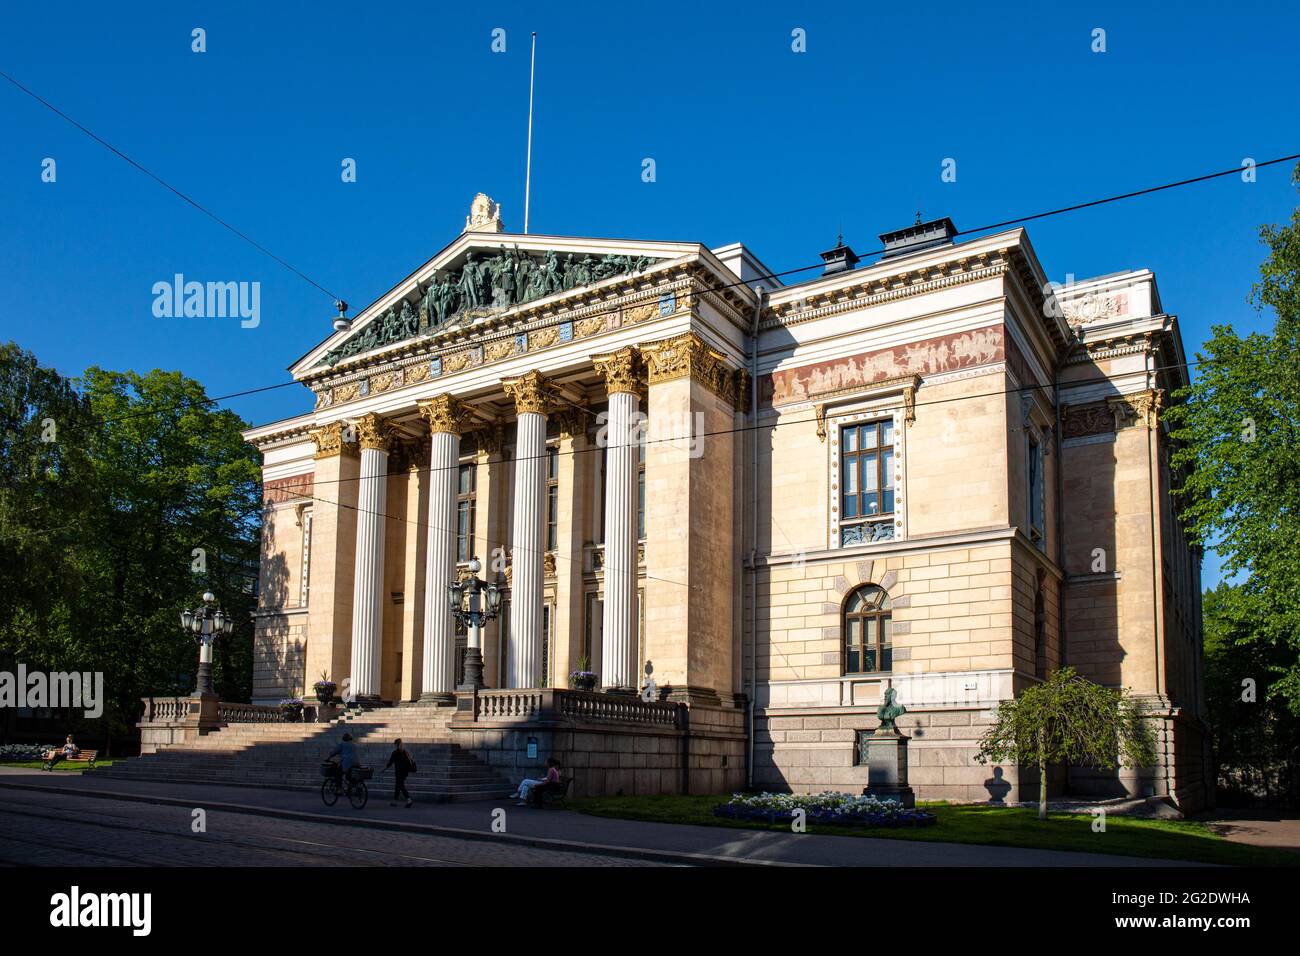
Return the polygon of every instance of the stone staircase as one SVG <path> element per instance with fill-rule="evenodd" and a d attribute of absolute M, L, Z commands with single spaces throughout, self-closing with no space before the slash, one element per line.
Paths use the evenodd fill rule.
<path fill-rule="evenodd" d="M 407 788 L 417 800 L 436 802 L 500 797 L 512 791 L 514 784 L 451 741 L 449 726 L 453 708 L 409 707 L 400 706 L 363 712 L 329 724 L 297 723 L 234 723 L 189 743 L 172 745 L 160 751 L 87 772 L 98 778 L 195 784 L 213 784 L 300 790 L 318 790 L 321 784 L 320 763 L 347 732 L 352 734 L 361 765 L 375 768 L 375 777 L 368 783 L 373 801 L 391 796 L 392 770 L 380 773 L 393 749 L 393 740 L 400 737 L 417 764 L 418 772 L 407 778 Z"/>

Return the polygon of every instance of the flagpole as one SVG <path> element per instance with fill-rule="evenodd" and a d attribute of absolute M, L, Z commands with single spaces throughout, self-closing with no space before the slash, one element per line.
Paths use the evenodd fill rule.
<path fill-rule="evenodd" d="M 532 32 L 532 51 L 530 65 L 530 82 L 526 171 L 524 221 L 523 234 L 528 235 L 530 196 L 532 134 L 536 40 L 537 33 Z"/>

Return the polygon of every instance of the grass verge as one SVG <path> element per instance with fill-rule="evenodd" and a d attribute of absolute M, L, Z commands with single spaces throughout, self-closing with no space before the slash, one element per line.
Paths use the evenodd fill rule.
<path fill-rule="evenodd" d="M 52 772 L 72 772 L 76 773 L 83 772 L 89 768 L 85 762 L 70 762 L 62 761 L 53 767 Z M 42 769 L 44 763 L 38 759 L 33 761 L 10 761 L 0 762 L 0 768 Z M 108 766 L 119 761 L 119 758 L 100 760 L 96 762 L 96 768 Z"/>
<path fill-rule="evenodd" d="M 923 828 L 875 829 L 808 824 L 808 832 L 850 838 L 871 838 L 971 844 L 1094 853 L 1241 866 L 1300 866 L 1300 854 L 1278 849 L 1252 846 L 1228 841 L 1213 832 L 1206 824 L 1195 821 L 1141 819 L 1111 814 L 1105 820 L 1105 833 L 1093 832 L 1094 817 L 1089 814 L 1056 814 L 1040 822 L 1035 809 L 973 805 L 926 804 L 923 808 L 937 816 L 937 824 Z M 789 825 L 729 819 L 712 815 L 713 808 L 728 797 L 714 796 L 643 796 L 572 799 L 569 803 L 575 810 L 595 816 L 669 823 L 789 832 Z"/>

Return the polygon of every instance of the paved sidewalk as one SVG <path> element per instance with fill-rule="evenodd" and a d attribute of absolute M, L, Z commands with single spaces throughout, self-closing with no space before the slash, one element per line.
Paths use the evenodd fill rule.
<path fill-rule="evenodd" d="M 360 812 L 341 804 L 326 809 L 316 794 L 255 788 L 170 784 L 96 778 L 91 774 L 54 773 L 0 768 L 0 788 L 36 788 L 88 795 L 100 794 L 149 802 L 391 829 L 416 831 L 607 854 L 614 853 L 666 862 L 705 865 L 955 866 L 960 867 L 1060 866 L 1087 867 L 1196 866 L 1188 863 L 1099 854 L 944 843 L 786 833 L 608 819 L 568 811 L 521 808 L 508 799 L 419 805 L 411 809 L 389 807 L 384 778 L 375 779 L 370 804 Z M 492 826 L 496 810 L 504 810 L 505 833 L 493 833 Z"/>
<path fill-rule="evenodd" d="M 1214 831 L 1229 841 L 1257 846 L 1276 848 L 1300 853 L 1300 817 L 1293 813 L 1282 813 L 1261 809 L 1237 810 L 1225 809 L 1197 817 Z"/>

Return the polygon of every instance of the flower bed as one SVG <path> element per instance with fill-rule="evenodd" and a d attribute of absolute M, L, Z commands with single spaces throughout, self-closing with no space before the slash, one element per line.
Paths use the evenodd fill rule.
<path fill-rule="evenodd" d="M 913 827 L 933 825 L 937 817 L 925 811 L 905 808 L 898 801 L 882 800 L 875 797 L 828 791 L 815 794 L 781 794 L 765 792 L 754 795 L 735 793 L 729 802 L 715 807 L 715 815 L 737 819 L 779 823 L 792 822 L 796 810 L 804 810 L 806 822 L 846 826 L 879 827 Z"/>
<path fill-rule="evenodd" d="M 55 745 L 13 744 L 0 746 L 0 762 L 25 762 L 43 759 L 44 754 L 49 751 L 60 749 Z"/>

